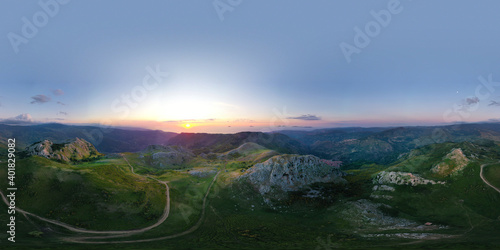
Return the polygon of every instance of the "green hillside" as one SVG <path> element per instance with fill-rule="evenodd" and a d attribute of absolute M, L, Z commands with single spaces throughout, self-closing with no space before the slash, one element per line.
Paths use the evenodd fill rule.
<path fill-rule="evenodd" d="M 126 163 L 119 159 L 110 159 L 77 165 L 68 165 L 52 161 L 38 156 L 17 160 L 16 177 L 16 185 L 19 189 L 16 197 L 18 201 L 17 206 L 25 210 L 50 219 L 54 219 L 72 225 L 88 229 L 105 230 L 113 229 L 114 230 L 129 229 L 148 225 L 157 220 L 162 213 L 165 202 L 164 191 L 165 187 L 154 181 L 131 174 Z M 6 179 L 6 168 L 1 168 L 0 173 L 0 179 Z M 1 182 L 0 188 L 5 191 L 7 182 Z M 127 220 L 122 219 L 127 216 Z"/>

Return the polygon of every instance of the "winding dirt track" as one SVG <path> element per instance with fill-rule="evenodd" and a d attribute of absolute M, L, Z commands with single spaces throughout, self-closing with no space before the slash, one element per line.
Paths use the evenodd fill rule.
<path fill-rule="evenodd" d="M 494 189 L 498 192 L 500 193 L 500 189 L 494 186 L 486 180 L 484 176 L 483 175 L 483 168 L 488 165 L 492 165 L 490 164 L 483 164 L 482 166 L 481 164 L 480 171 L 480 176 L 483 181 L 488 185 Z"/>
<path fill-rule="evenodd" d="M 208 188 L 203 200 L 202 211 L 200 217 L 197 222 L 194 226 L 182 232 L 171 235 L 154 238 L 135 240 L 113 241 L 86 241 L 93 239 L 101 239 L 131 236 L 129 235 L 108 236 L 100 237 L 89 237 L 67 238 L 64 240 L 75 243 L 98 244 L 132 243 L 149 242 L 170 239 L 179 237 L 193 232 L 197 230 L 201 225 L 205 214 L 206 208 L 206 201 L 210 190 L 220 172 L 218 171 Z"/>
<path fill-rule="evenodd" d="M 203 199 L 202 210 L 200 217 L 196 224 L 192 227 L 182 232 L 172 235 L 155 238 L 137 240 L 119 241 L 87 241 L 90 240 L 105 239 L 131 236 L 148 231 L 160 225 L 168 218 L 170 210 L 170 204 L 169 187 L 167 182 L 159 180 L 155 178 L 147 176 L 146 177 L 159 182 L 165 185 L 166 189 L 165 193 L 166 197 L 166 204 L 161 218 L 154 224 L 144 228 L 131 230 L 111 231 L 105 231 L 89 230 L 72 226 L 68 224 L 59 221 L 48 219 L 26 211 L 16 207 L 16 211 L 22 213 L 25 217 L 28 215 L 38 219 L 67 229 L 73 232 L 89 234 L 106 234 L 106 236 L 82 236 L 62 238 L 66 241 L 76 243 L 98 244 L 113 243 L 129 243 L 148 242 L 160 240 L 176 238 L 193 232 L 200 227 L 205 214 L 206 206 L 206 201 L 210 190 L 221 171 L 218 171 L 209 186 Z M 125 157 L 123 154 L 120 154 L 130 167 L 133 174 L 141 177 L 145 177 L 135 173 L 133 167 Z M 1 190 L 0 193 L 5 204 L 9 207 L 9 202 Z"/>
<path fill-rule="evenodd" d="M 150 226 L 144 228 L 131 230 L 109 231 L 105 231 L 89 230 L 72 226 L 68 224 L 58 221 L 50 219 L 45 218 L 32 213 L 28 212 L 16 207 L 16 210 L 26 216 L 27 215 L 34 217 L 38 219 L 67 229 L 73 232 L 81 233 L 94 234 L 106 234 L 131 235 L 145 232 L 154 228 L 158 226 L 164 222 L 168 217 L 170 209 L 170 204 L 169 187 L 166 182 L 150 177 L 149 178 L 157 181 L 165 185 L 166 189 L 165 196 L 166 194 L 166 202 L 165 206 L 164 211 L 160 219 L 154 224 Z M 9 207 L 8 200 L 0 190 L 0 194 L 5 204 Z M 142 176 L 135 173 L 133 168 L 125 157 L 122 155 L 123 158 L 131 168 L 132 173 L 142 177 Z"/>

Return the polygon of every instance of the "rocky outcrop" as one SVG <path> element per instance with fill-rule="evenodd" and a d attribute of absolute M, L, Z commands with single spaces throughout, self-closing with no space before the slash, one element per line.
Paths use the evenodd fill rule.
<path fill-rule="evenodd" d="M 240 178 L 246 180 L 258 190 L 263 196 L 278 194 L 282 194 L 288 191 L 297 191 L 305 187 L 310 184 L 320 182 L 327 183 L 325 182 L 347 183 L 342 177 L 347 175 L 336 167 L 323 163 L 320 158 L 310 155 L 303 156 L 301 155 L 279 155 L 273 157 L 262 163 L 259 163 L 248 169 Z"/>
<path fill-rule="evenodd" d="M 385 230 L 412 229 L 420 225 L 418 223 L 402 218 L 394 217 L 384 214 L 382 209 L 393 209 L 390 206 L 383 204 L 370 201 L 365 199 L 346 202 L 341 211 L 339 211 L 341 219 L 346 221 L 349 224 L 362 231 L 367 230 L 372 230 L 376 228 Z"/>
<path fill-rule="evenodd" d="M 206 169 L 202 169 L 190 170 L 188 173 L 191 175 L 200 178 L 205 178 L 209 176 L 211 176 L 217 173 L 217 169 L 208 169 L 204 168 Z"/>
<path fill-rule="evenodd" d="M 44 140 L 44 141 L 36 143 L 33 144 L 27 147 L 26 150 L 29 155 L 36 155 L 41 156 L 47 158 L 51 158 L 53 152 L 52 147 L 53 143 L 52 142 L 48 140 Z"/>
<path fill-rule="evenodd" d="M 84 161 L 94 159 L 103 155 L 96 150 L 96 149 L 92 144 L 83 139 L 77 138 L 70 142 L 60 144 L 56 144 L 49 140 L 45 140 L 31 145 L 26 148 L 26 152 L 30 155 L 35 155 L 44 157 L 52 160 L 56 160 L 64 162 L 69 162 Z"/>
<path fill-rule="evenodd" d="M 177 146 L 170 146 L 154 145 L 150 145 L 141 153 L 140 157 L 144 160 L 147 165 L 154 166 L 162 168 L 172 166 L 178 166 L 183 164 L 189 161 L 194 158 L 194 154 L 190 150 Z"/>
<path fill-rule="evenodd" d="M 409 173 L 405 172 L 399 172 L 389 171 L 391 172 L 381 171 L 373 180 L 373 184 L 386 184 L 407 185 L 411 185 L 413 186 L 431 184 L 445 184 L 445 182 L 441 181 L 428 180 L 416 174 Z"/>

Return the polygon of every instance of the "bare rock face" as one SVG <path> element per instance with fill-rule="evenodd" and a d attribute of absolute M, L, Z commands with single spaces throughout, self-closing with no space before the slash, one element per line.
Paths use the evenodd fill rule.
<path fill-rule="evenodd" d="M 431 169 L 432 172 L 443 176 L 454 175 L 458 174 L 460 172 L 467 166 L 470 161 L 464 154 L 461 148 L 455 148 L 448 154 L 444 157 L 443 158 L 443 162 L 440 163 L 435 166 Z"/>
<path fill-rule="evenodd" d="M 373 184 L 388 184 L 405 185 L 418 186 L 416 185 L 439 184 L 445 184 L 445 181 L 439 181 L 429 180 L 424 178 L 419 175 L 406 172 L 401 172 L 391 171 L 389 172 L 385 171 L 381 171 L 373 180 Z"/>
<path fill-rule="evenodd" d="M 191 151 L 181 147 L 177 146 L 150 145 L 146 149 L 142 151 L 141 156 L 144 160 L 145 164 L 160 167 L 160 168 L 183 164 L 189 161 L 195 157 Z"/>
<path fill-rule="evenodd" d="M 41 142 L 35 143 L 26 148 L 27 153 L 30 155 L 36 155 L 44 157 L 49 159 L 61 161 L 66 162 L 81 161 L 93 159 L 98 157 L 102 155 L 95 148 L 92 144 L 83 139 L 77 138 L 71 142 L 60 144 L 55 144 L 49 140 L 45 140 Z"/>
<path fill-rule="evenodd" d="M 37 143 L 33 144 L 25 149 L 27 151 L 29 155 L 38 155 L 47 158 L 51 159 L 50 158 L 53 152 L 52 147 L 53 143 L 52 142 L 48 140 L 44 140 L 44 141 Z"/>
<path fill-rule="evenodd" d="M 332 166 L 322 162 L 320 158 L 310 155 L 279 155 L 273 157 L 262 163 L 259 163 L 248 169 L 245 174 L 239 178 L 247 180 L 249 183 L 259 190 L 260 194 L 264 196 L 269 195 L 282 194 L 291 191 L 297 191 L 313 183 L 323 182 L 348 183 L 342 177 L 346 175 L 344 172 L 340 171 L 338 167 Z"/>

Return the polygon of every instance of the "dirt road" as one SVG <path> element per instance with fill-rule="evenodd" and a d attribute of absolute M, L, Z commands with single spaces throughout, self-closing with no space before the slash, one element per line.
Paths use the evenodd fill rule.
<path fill-rule="evenodd" d="M 25 211 L 20 208 L 16 207 L 16 211 L 21 213 L 26 216 L 27 215 L 34 217 L 38 219 L 67 229 L 73 232 L 81 233 L 94 234 L 98 234 L 131 235 L 145 232 L 154 228 L 162 224 L 168 217 L 170 210 L 170 204 L 169 187 L 167 183 L 151 177 L 147 177 L 165 185 L 166 189 L 165 193 L 166 197 L 166 202 L 163 214 L 158 221 L 154 224 L 150 226 L 144 228 L 129 230 L 125 230 L 115 231 L 117 230 L 107 231 L 89 230 L 72 226 L 68 224 L 58 221 L 50 219 L 45 218 L 29 212 Z M 131 168 L 132 172 L 136 175 L 143 177 L 143 176 L 136 174 L 127 159 L 123 155 L 123 158 Z M 4 203 L 8 205 L 8 202 L 2 191 L 0 191 Z"/>
<path fill-rule="evenodd" d="M 498 192 L 500 193 L 500 189 L 494 186 L 486 180 L 484 176 L 483 175 L 483 168 L 488 165 L 492 165 L 490 164 L 483 164 L 482 166 L 481 164 L 480 171 L 480 178 L 488 185 L 494 189 Z"/>

